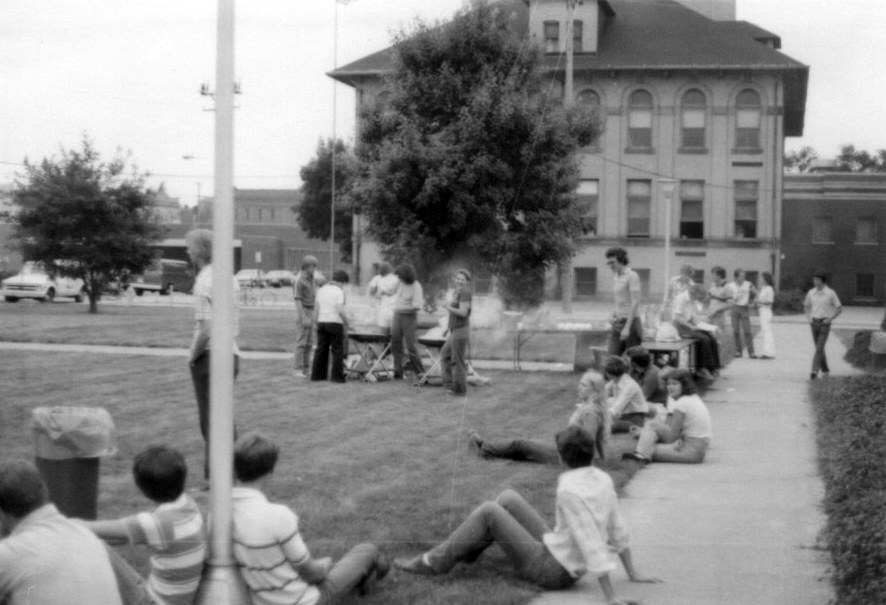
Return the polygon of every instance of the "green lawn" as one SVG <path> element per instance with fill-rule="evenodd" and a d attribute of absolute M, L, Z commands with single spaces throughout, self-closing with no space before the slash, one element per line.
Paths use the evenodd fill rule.
<path fill-rule="evenodd" d="M 473 389 L 467 399 L 446 398 L 439 388 L 414 389 L 402 382 L 330 384 L 297 383 L 290 378 L 288 362 L 245 360 L 235 387 L 236 417 L 240 430 L 260 429 L 281 444 L 282 454 L 271 497 L 298 510 L 307 542 L 317 556 L 339 556 L 355 543 L 371 540 L 390 556 L 416 553 L 444 537 L 474 506 L 509 486 L 517 489 L 552 520 L 557 468 L 515 463 L 482 461 L 469 453 L 465 438 L 470 427 L 490 437 L 550 438 L 563 426 L 574 405 L 577 375 L 565 373 L 489 372 L 493 385 Z M 5 456 L 32 458 L 31 410 L 37 406 L 92 405 L 106 407 L 116 422 L 119 453 L 101 462 L 99 513 L 103 518 L 131 514 L 149 505 L 132 484 L 129 471 L 133 455 L 149 443 L 164 442 L 183 451 L 192 470 L 191 485 L 197 483 L 202 469 L 202 446 L 189 376 L 183 358 L 20 352 L 0 349 L 0 376 L 3 386 L 0 431 Z M 103 307 L 98 315 L 90 315 L 78 304 L 0 304 L 0 339 L 42 341 L 119 343 L 155 346 L 187 346 L 191 324 L 190 309 L 157 307 Z M 514 604 L 528 602 L 537 589 L 516 579 L 495 548 L 474 566 L 461 566 L 446 578 L 419 578 L 394 572 L 364 604 Z M 244 345 L 265 349 L 273 341 L 286 348 L 285 311 L 245 311 L 241 332 Z M 621 465 L 620 454 L 634 444 L 628 437 L 612 441 L 611 464 L 603 464 L 622 488 L 635 468 Z M 144 570 L 144 553 L 126 551 L 126 555 Z M 205 505 L 206 495 L 198 492 L 198 500 Z M 564 345 L 571 359 L 572 343 Z"/>

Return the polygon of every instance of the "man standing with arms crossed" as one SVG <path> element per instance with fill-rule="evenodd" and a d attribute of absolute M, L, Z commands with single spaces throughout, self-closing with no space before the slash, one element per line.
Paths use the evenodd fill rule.
<path fill-rule="evenodd" d="M 310 353 L 313 342 L 312 336 L 314 319 L 315 293 L 314 275 L 318 262 L 314 256 L 306 255 L 303 260 L 298 278 L 294 286 L 294 296 L 296 311 L 296 336 L 293 377 L 297 379 L 307 379 L 310 373 Z"/>
<path fill-rule="evenodd" d="M 613 284 L 613 290 L 615 309 L 610 319 L 612 326 L 608 346 L 608 354 L 613 355 L 620 355 L 628 348 L 642 344 L 642 323 L 638 315 L 641 289 L 639 276 L 628 266 L 629 262 L 627 253 L 622 247 L 608 249 L 605 255 L 607 264 L 614 273 Z"/>
<path fill-rule="evenodd" d="M 814 273 L 813 278 L 814 287 L 808 292 L 804 301 L 804 308 L 805 314 L 810 323 L 815 349 L 811 370 L 810 379 L 816 379 L 819 371 L 826 375 L 830 372 L 825 353 L 825 347 L 828 339 L 832 321 L 842 313 L 842 306 L 835 292 L 826 285 L 827 275 L 824 271 L 819 270 Z"/>

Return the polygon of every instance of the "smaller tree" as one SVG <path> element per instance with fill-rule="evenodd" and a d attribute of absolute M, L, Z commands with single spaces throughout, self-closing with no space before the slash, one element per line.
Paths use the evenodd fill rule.
<path fill-rule="evenodd" d="M 309 163 L 301 168 L 300 173 L 303 182 L 302 189 L 303 197 L 301 203 L 291 209 L 297 214 L 299 225 L 310 237 L 327 241 L 331 233 L 332 171 L 333 147 L 335 151 L 335 239 L 339 244 L 340 255 L 345 262 L 350 262 L 353 231 L 353 212 L 345 194 L 350 186 L 354 173 L 354 157 L 343 141 L 339 139 L 333 143 L 332 139 L 321 140 L 318 143 L 316 155 Z"/>
<path fill-rule="evenodd" d="M 104 163 L 89 138 L 84 137 L 81 151 L 63 150 L 60 158 L 45 158 L 38 164 L 25 160 L 25 178 L 17 183 L 12 199 L 20 211 L 12 217 L 14 243 L 25 259 L 41 262 L 49 272 L 82 279 L 89 299 L 89 311 L 94 314 L 103 289 L 110 282 L 129 274 L 141 273 L 152 261 L 156 253 L 154 246 L 162 237 L 163 233 L 154 212 L 154 191 L 146 188 L 143 176 L 133 167 L 127 176 L 127 159 L 119 155 L 109 163 Z"/>
<path fill-rule="evenodd" d="M 784 161 L 784 170 L 790 173 L 805 173 L 810 169 L 811 165 L 818 158 L 818 154 L 811 146 L 806 146 L 798 151 L 790 151 L 785 154 Z"/>
<path fill-rule="evenodd" d="M 881 149 L 873 153 L 862 150 L 856 150 L 855 145 L 843 145 L 837 158 L 838 166 L 843 170 L 854 172 L 886 172 L 886 149 Z"/>

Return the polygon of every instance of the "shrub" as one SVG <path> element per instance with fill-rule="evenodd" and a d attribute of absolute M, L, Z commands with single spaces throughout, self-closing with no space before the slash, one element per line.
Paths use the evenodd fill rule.
<path fill-rule="evenodd" d="M 830 380 L 816 385 L 811 394 L 817 418 L 817 437 L 820 469 L 825 483 L 824 510 L 828 517 L 823 536 L 827 542 L 833 564 L 832 579 L 836 595 L 834 605 L 880 605 L 886 602 L 886 470 L 881 462 L 886 456 L 886 441 L 883 437 L 886 426 L 886 383 L 878 376 L 862 376 Z"/>
<path fill-rule="evenodd" d="M 799 313 L 804 311 L 804 305 L 805 295 L 803 291 L 798 288 L 791 288 L 789 289 L 782 289 L 776 292 L 773 304 L 773 312 L 779 314 L 784 314 Z"/>

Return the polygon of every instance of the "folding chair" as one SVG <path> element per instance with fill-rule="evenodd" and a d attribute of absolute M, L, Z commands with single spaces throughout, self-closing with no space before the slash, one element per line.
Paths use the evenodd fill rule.
<path fill-rule="evenodd" d="M 348 336 L 358 354 L 358 358 L 350 363 L 345 376 L 350 379 L 352 374 L 362 378 L 366 382 L 373 382 L 381 378 L 390 379 L 394 371 L 385 363 L 385 357 L 390 353 L 391 339 L 389 334 L 369 333 L 359 333 L 349 332 Z"/>
<path fill-rule="evenodd" d="M 428 382 L 429 378 L 440 374 L 442 369 L 442 360 L 440 352 L 447 340 L 447 337 L 431 336 L 425 335 L 417 339 L 418 343 L 424 346 L 426 352 L 432 363 L 424 373 L 417 377 L 417 381 L 412 385 L 416 388 L 419 388 Z"/>

